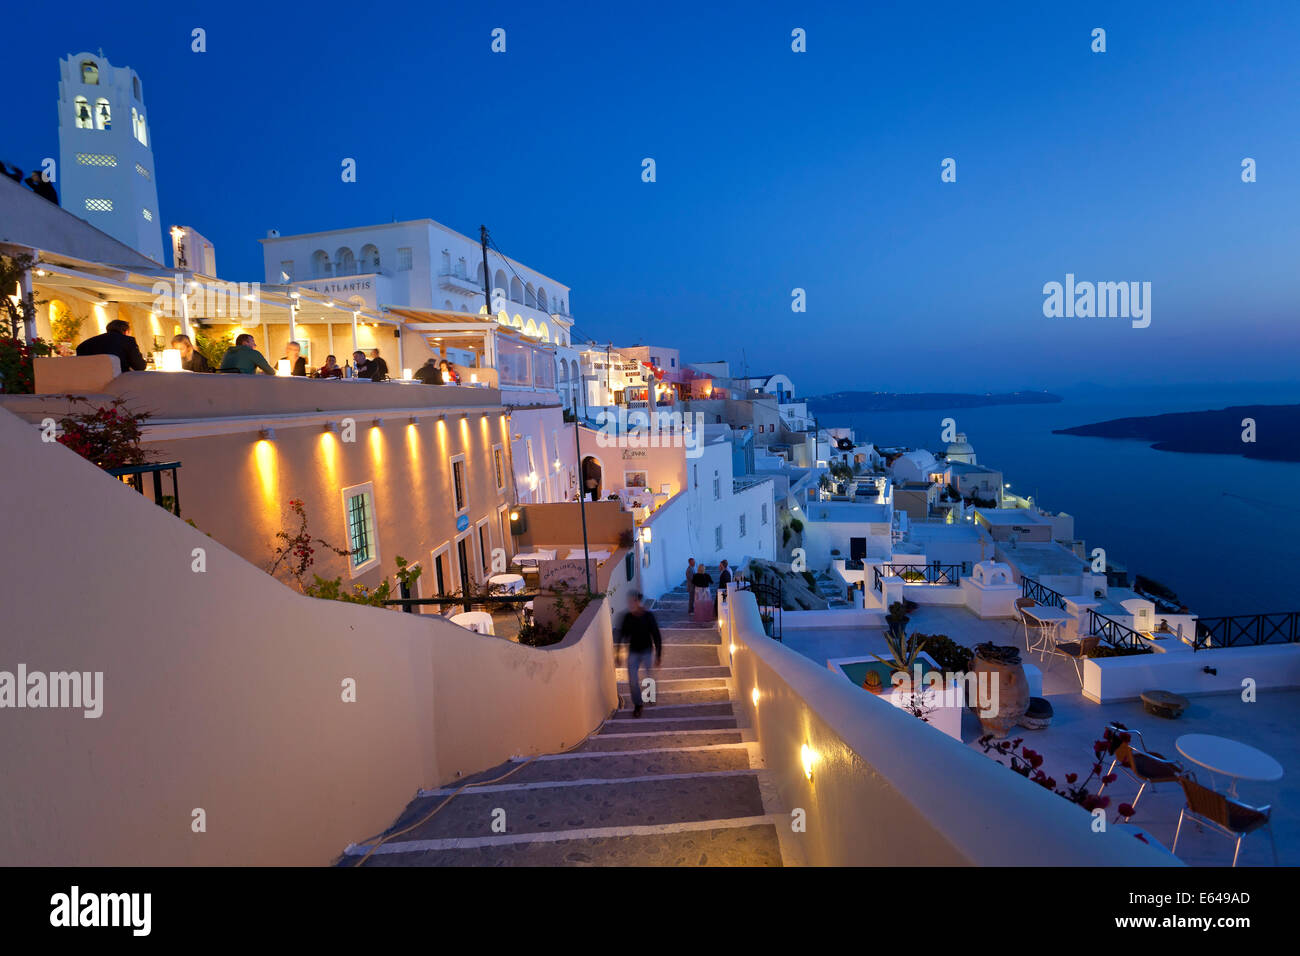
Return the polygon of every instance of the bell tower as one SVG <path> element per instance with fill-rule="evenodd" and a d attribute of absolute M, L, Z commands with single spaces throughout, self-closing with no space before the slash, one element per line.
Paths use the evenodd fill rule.
<path fill-rule="evenodd" d="M 60 159 L 56 184 L 62 207 L 162 265 L 163 245 L 150 131 L 145 112 L 140 79 L 132 68 L 112 66 L 102 53 L 70 55 L 60 61 L 59 114 Z"/>

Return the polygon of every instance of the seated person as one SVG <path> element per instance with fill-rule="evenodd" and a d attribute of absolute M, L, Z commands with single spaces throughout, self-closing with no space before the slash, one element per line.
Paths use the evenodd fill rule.
<path fill-rule="evenodd" d="M 291 376 L 306 377 L 306 360 L 302 357 L 300 344 L 296 341 L 290 341 L 287 346 L 286 351 L 286 356 L 283 356 L 281 360 L 288 359 L 291 364 Z"/>
<path fill-rule="evenodd" d="M 243 333 L 236 338 L 235 345 L 225 353 L 219 371 L 246 374 L 256 374 L 259 369 L 267 375 L 276 375 L 275 371 L 256 347 L 254 336 L 248 333 Z"/>
<path fill-rule="evenodd" d="M 107 323 L 105 332 L 85 340 L 76 347 L 76 354 L 80 356 L 101 355 L 114 355 L 119 357 L 121 372 L 146 370 L 146 362 L 133 335 L 127 322 L 119 318 Z"/>
<path fill-rule="evenodd" d="M 335 355 L 327 355 L 325 363 L 318 371 L 316 377 L 321 378 L 343 378 L 343 369 L 337 363 Z"/>
<path fill-rule="evenodd" d="M 172 346 L 178 349 L 181 355 L 183 369 L 187 371 L 209 373 L 213 371 L 205 356 L 195 348 L 188 335 L 178 334 L 171 339 Z"/>

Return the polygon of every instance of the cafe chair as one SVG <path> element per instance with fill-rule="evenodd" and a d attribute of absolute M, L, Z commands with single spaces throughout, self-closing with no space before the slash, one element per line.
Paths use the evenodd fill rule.
<path fill-rule="evenodd" d="M 1231 866 L 1236 867 L 1242 842 L 1245 836 L 1260 829 L 1267 829 L 1273 856 L 1274 866 L 1278 865 L 1277 850 L 1271 826 L 1271 806 L 1253 807 L 1235 800 L 1217 791 L 1198 783 L 1190 771 L 1178 777 L 1188 801 L 1181 813 L 1171 850 L 1175 855 L 1184 818 L 1188 816 L 1230 837 L 1237 837 Z"/>
<path fill-rule="evenodd" d="M 1035 607 L 1037 603 L 1033 598 L 1023 597 L 1015 600 L 1014 605 L 1021 625 L 1025 631 L 1025 643 L 1027 652 L 1032 652 L 1041 648 L 1045 648 L 1054 626 L 1050 624 L 1042 623 L 1024 614 L 1024 608 Z M 1036 637 L 1031 645 L 1030 635 L 1031 631 L 1036 633 Z"/>
<path fill-rule="evenodd" d="M 1051 656 L 1053 663 L 1057 657 L 1061 657 L 1072 661 L 1081 687 L 1083 686 L 1082 663 L 1089 657 L 1094 655 L 1099 645 L 1100 637 L 1094 635 L 1083 637 L 1079 640 L 1053 643 L 1051 647 L 1045 649 L 1045 653 Z M 1049 672 L 1052 664 L 1048 663 Z"/>
<path fill-rule="evenodd" d="M 1110 724 L 1107 729 L 1115 734 L 1126 734 L 1136 737 L 1141 749 L 1134 748 L 1132 739 L 1119 744 L 1114 753 L 1114 758 L 1106 773 L 1108 777 L 1117 766 L 1139 786 L 1138 792 L 1130 804 L 1135 810 L 1145 789 L 1150 785 L 1154 793 L 1156 784 L 1177 782 L 1183 772 L 1181 765 L 1158 754 L 1147 750 L 1139 731 L 1129 729 L 1117 724 Z M 1107 784 L 1103 782 L 1098 791 L 1099 797 Z M 1116 823 L 1121 818 L 1117 814 Z"/>

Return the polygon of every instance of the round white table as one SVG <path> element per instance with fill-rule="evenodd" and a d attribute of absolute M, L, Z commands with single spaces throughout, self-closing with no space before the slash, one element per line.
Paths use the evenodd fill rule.
<path fill-rule="evenodd" d="M 507 593 L 517 593 L 523 590 L 524 586 L 524 579 L 521 574 L 513 573 L 502 573 L 493 575 L 489 579 L 489 584 Z"/>
<path fill-rule="evenodd" d="M 1281 779 L 1284 774 L 1281 764 L 1265 752 L 1246 744 L 1227 738 L 1205 734 L 1188 734 L 1178 737 L 1174 744 L 1181 756 L 1213 773 L 1231 778 L 1229 795 L 1236 796 L 1236 783 L 1237 779 L 1268 782 Z"/>
<path fill-rule="evenodd" d="M 492 618 L 489 613 L 480 611 L 469 611 L 456 614 L 449 619 L 452 623 L 476 632 L 482 635 L 494 635 L 494 627 Z"/>

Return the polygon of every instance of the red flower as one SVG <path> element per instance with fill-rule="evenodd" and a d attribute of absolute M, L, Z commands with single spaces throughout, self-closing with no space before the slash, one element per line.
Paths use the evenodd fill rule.
<path fill-rule="evenodd" d="M 1077 781 L 1078 777 L 1078 773 L 1067 773 L 1065 777 L 1068 784 L 1073 784 Z"/>
<path fill-rule="evenodd" d="M 1130 803 L 1121 803 L 1118 807 L 1118 813 L 1127 819 L 1135 814 L 1135 809 Z"/>

